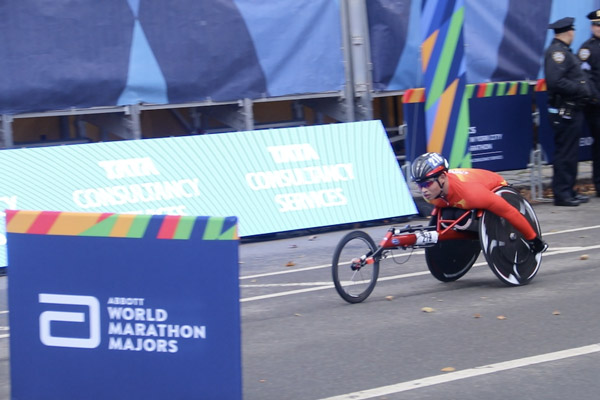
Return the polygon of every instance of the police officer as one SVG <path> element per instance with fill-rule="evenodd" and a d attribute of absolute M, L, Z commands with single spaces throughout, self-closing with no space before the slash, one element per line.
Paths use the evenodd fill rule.
<path fill-rule="evenodd" d="M 555 148 L 552 185 L 554 193 L 554 204 L 558 206 L 576 206 L 589 200 L 586 196 L 578 194 L 574 188 L 576 182 L 578 162 L 579 139 L 583 121 L 583 107 L 591 97 L 591 92 L 579 60 L 571 51 L 570 46 L 574 37 L 574 17 L 565 17 L 549 25 L 549 29 L 554 29 L 554 38 L 545 53 L 544 64 L 545 77 L 549 99 L 549 120 L 554 132 L 554 138 Z"/>
<path fill-rule="evenodd" d="M 591 29 L 592 35 L 580 48 L 578 52 L 578 56 L 582 63 L 582 68 L 586 74 L 590 83 L 594 91 L 594 98 L 592 102 L 584 108 L 584 115 L 591 134 L 593 138 L 592 149 L 593 171 L 593 181 L 596 192 L 596 196 L 600 197 L 600 104 L 599 100 L 600 86 L 600 9 L 595 11 L 590 12 L 587 17 L 591 22 Z"/>

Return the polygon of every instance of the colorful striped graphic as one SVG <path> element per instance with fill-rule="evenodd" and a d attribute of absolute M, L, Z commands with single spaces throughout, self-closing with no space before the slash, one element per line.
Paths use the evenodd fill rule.
<path fill-rule="evenodd" d="M 502 96 L 529 95 L 530 89 L 529 83 L 525 81 L 515 81 L 513 82 L 497 82 L 483 83 L 475 85 L 467 85 L 467 97 L 470 98 L 474 97 L 481 98 L 485 97 Z"/>
<path fill-rule="evenodd" d="M 471 167 L 470 156 L 467 151 L 469 120 L 468 99 L 465 95 L 466 77 L 463 36 L 464 8 L 464 0 L 424 0 L 421 17 L 422 35 L 422 66 L 425 88 L 425 109 L 427 144 L 427 151 L 440 152 L 449 159 L 451 167 Z"/>
<path fill-rule="evenodd" d="M 237 239 L 237 224 L 224 231 L 225 222 L 225 218 L 212 217 L 208 219 L 204 232 L 203 240 L 232 240 Z"/>
<path fill-rule="evenodd" d="M 530 84 L 526 81 L 514 81 L 512 82 L 493 82 L 477 84 L 468 84 L 465 88 L 465 96 L 467 99 L 499 96 L 530 95 Z M 425 88 L 414 88 L 406 90 L 403 96 L 403 103 L 425 103 Z M 535 91 L 546 91 L 545 79 L 539 79 L 535 87 Z"/>
<path fill-rule="evenodd" d="M 413 88 L 415 89 L 410 89 L 406 90 L 404 94 L 402 99 L 403 103 L 421 103 L 425 101 L 425 89 L 423 88 Z"/>
<path fill-rule="evenodd" d="M 238 240 L 237 224 L 231 225 L 227 218 L 223 217 L 160 216 L 106 213 L 78 213 L 70 212 L 6 210 L 7 232 L 12 233 L 48 235 L 80 236 L 126 238 L 144 238 L 149 232 L 148 227 L 153 218 L 160 219 L 160 226 L 156 235 L 156 239 L 173 239 L 186 240 L 190 239 L 194 227 L 203 228 L 202 240 Z M 196 223 L 201 220 L 206 222 L 204 226 Z"/>
<path fill-rule="evenodd" d="M 535 92 L 546 91 L 547 91 L 547 87 L 545 78 L 541 79 L 538 79 L 536 83 L 535 90 Z"/>

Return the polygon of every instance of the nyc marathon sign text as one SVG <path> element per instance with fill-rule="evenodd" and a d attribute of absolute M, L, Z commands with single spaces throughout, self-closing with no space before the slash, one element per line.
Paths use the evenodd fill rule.
<path fill-rule="evenodd" d="M 15 209 L 195 216 L 200 215 L 237 215 L 240 237 L 416 214 L 416 209 L 383 127 L 378 120 L 353 123 L 170 138 L 112 142 L 43 148 L 0 150 L 0 210 Z M 0 266 L 7 265 L 3 248 L 6 241 L 4 232 L 0 230 Z"/>

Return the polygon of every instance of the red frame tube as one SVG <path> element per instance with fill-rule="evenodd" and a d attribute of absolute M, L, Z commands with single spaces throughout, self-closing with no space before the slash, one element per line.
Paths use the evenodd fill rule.
<path fill-rule="evenodd" d="M 477 239 L 477 233 L 470 231 L 458 231 L 453 229 L 456 225 L 467 218 L 472 210 L 465 210 L 464 214 L 455 220 L 443 220 L 438 217 L 441 215 L 441 209 L 437 207 L 433 210 L 432 215 L 438 216 L 436 229 L 438 233 L 438 241 L 465 239 Z M 394 235 L 392 230 L 390 229 L 379 243 L 380 247 L 387 248 L 409 247 L 416 243 L 416 234 L 412 233 L 403 233 L 399 235 Z M 441 225 L 442 223 L 449 224 L 447 227 L 443 228 Z M 477 215 L 480 216 L 481 211 L 477 209 Z"/>

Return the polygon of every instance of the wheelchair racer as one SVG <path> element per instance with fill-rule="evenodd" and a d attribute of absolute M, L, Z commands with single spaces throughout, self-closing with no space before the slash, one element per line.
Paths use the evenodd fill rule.
<path fill-rule="evenodd" d="M 520 212 L 501 197 L 494 193 L 492 189 L 502 186 L 508 186 L 506 180 L 497 173 L 483 169 L 467 168 L 448 169 L 448 162 L 443 156 L 437 153 L 425 153 L 415 159 L 411 165 L 411 171 L 412 179 L 418 186 L 424 199 L 431 204 L 440 208 L 479 209 L 487 210 L 505 219 L 515 227 L 525 238 L 531 252 L 535 254 L 545 252 L 548 246 L 537 234 L 528 221 Z"/>

